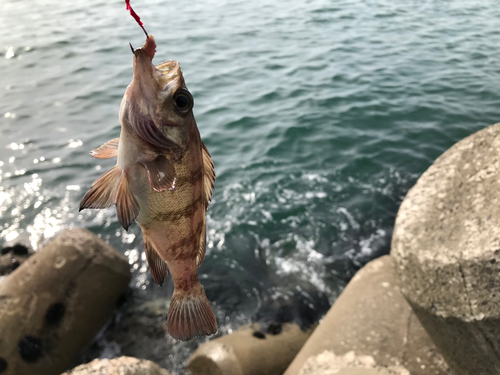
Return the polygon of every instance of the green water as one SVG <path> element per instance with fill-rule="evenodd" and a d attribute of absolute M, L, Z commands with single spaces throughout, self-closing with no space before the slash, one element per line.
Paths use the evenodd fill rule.
<path fill-rule="evenodd" d="M 216 311 L 223 334 L 253 319 L 275 317 L 276 312 L 288 311 L 286 318 L 303 322 L 321 316 L 356 270 L 368 261 L 389 251 L 393 222 L 402 198 L 423 171 L 454 142 L 500 119 L 500 51 L 500 11 L 495 1 L 446 1 L 241 1 L 237 0 L 177 2 L 136 0 L 133 5 L 158 43 L 156 63 L 170 58 L 180 61 L 187 84 L 195 99 L 195 114 L 201 134 L 214 159 L 217 175 L 215 196 L 208 212 L 208 252 L 199 274 Z M 90 158 L 88 151 L 119 135 L 118 110 L 121 98 L 132 77 L 132 56 L 127 42 L 139 46 L 145 37 L 126 11 L 122 1 L 97 1 L 78 2 L 2 0 L 0 10 L 0 244 L 22 241 L 37 249 L 64 228 L 85 226 L 128 255 L 134 274 L 132 286 L 138 299 L 171 295 L 172 285 L 160 289 L 153 284 L 142 250 L 141 230 L 134 224 L 127 234 L 119 225 L 114 210 L 77 212 L 79 201 L 92 182 L 114 163 Z M 182 363 L 198 342 L 177 345 L 178 350 L 161 364 L 180 372 Z"/>

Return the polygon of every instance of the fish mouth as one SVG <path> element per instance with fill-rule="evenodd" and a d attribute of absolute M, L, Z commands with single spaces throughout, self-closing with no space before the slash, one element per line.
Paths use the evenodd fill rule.
<path fill-rule="evenodd" d="M 176 91 L 179 87 L 185 87 L 185 85 L 180 65 L 177 61 L 173 60 L 169 60 L 160 64 L 156 67 L 157 75 L 157 79 L 160 85 L 165 90 L 171 91 L 170 90 Z"/>
<path fill-rule="evenodd" d="M 133 55 L 133 63 L 134 79 L 143 83 L 149 85 L 155 76 L 155 68 L 152 61 L 156 52 L 156 44 L 153 36 L 149 35 L 141 48 L 134 49 L 130 43 L 130 45 Z"/>
<path fill-rule="evenodd" d="M 145 83 L 152 80 L 155 74 L 155 68 L 153 64 L 151 58 L 143 48 L 139 48 L 134 50 L 133 66 L 134 76 L 134 80 L 138 80 Z"/>

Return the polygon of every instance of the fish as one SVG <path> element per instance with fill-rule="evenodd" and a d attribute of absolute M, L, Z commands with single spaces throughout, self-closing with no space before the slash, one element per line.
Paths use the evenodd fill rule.
<path fill-rule="evenodd" d="M 186 341 L 194 337 L 215 334 L 218 328 L 215 316 L 197 274 L 197 269 L 204 260 L 206 245 L 206 213 L 213 193 L 216 175 L 211 155 L 202 140 L 193 113 L 193 98 L 186 86 L 179 63 L 173 59 L 155 66 L 152 62 L 156 52 L 156 44 L 152 35 L 147 35 L 146 41 L 141 48 L 135 49 L 130 44 L 133 54 L 133 79 L 125 91 L 119 110 L 121 129 L 120 137 L 109 141 L 89 153 L 97 159 L 117 158 L 117 164 L 96 180 L 81 200 L 80 209 L 105 209 L 115 204 L 118 220 L 126 231 L 135 220 L 143 234 L 144 250 L 154 281 L 161 286 L 170 271 L 174 287 L 167 318 L 167 329 L 174 339 Z"/>

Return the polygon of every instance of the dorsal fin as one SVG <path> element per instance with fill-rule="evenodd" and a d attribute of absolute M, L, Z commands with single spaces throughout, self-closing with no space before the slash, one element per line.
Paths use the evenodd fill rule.
<path fill-rule="evenodd" d="M 202 141 L 202 151 L 204 170 L 204 185 L 205 207 L 207 208 L 211 199 L 213 193 L 212 189 L 216 186 L 214 185 L 216 177 L 214 166 L 211 156 L 207 148 Z"/>
<path fill-rule="evenodd" d="M 127 230 L 131 224 L 139 214 L 140 208 L 137 200 L 130 190 L 127 172 L 123 170 L 117 190 L 115 199 L 117 214 L 119 220 L 124 229 Z"/>
<path fill-rule="evenodd" d="M 114 165 L 114 167 L 99 177 L 91 186 L 89 190 L 82 199 L 79 210 L 80 211 L 87 208 L 96 209 L 108 208 L 115 203 L 116 193 L 120 179 L 122 173 L 118 167 Z"/>
<path fill-rule="evenodd" d="M 118 153 L 119 138 L 115 138 L 107 142 L 98 148 L 91 151 L 90 154 L 92 156 L 99 159 L 107 159 L 115 157 L 117 157 Z"/>
<path fill-rule="evenodd" d="M 202 152 L 204 172 L 204 182 L 203 180 L 205 210 L 207 209 L 210 201 L 211 201 L 212 191 L 214 187 L 215 179 L 216 176 L 213 162 L 207 148 L 202 141 Z M 203 221 L 202 232 L 200 238 L 198 246 L 198 251 L 196 259 L 197 268 L 201 265 L 204 259 L 206 250 L 206 217 L 204 214 Z"/>
<path fill-rule="evenodd" d="M 147 235 L 148 234 L 143 233 L 143 238 L 145 251 L 147 260 L 154 280 L 158 285 L 162 286 L 164 281 L 168 274 L 168 267 L 166 263 L 159 255 L 154 246 L 154 245 Z"/>
<path fill-rule="evenodd" d="M 161 192 L 175 189 L 176 175 L 174 166 L 164 155 L 160 155 L 151 161 L 144 161 L 138 162 L 146 168 L 150 185 L 153 190 L 157 192 Z"/>

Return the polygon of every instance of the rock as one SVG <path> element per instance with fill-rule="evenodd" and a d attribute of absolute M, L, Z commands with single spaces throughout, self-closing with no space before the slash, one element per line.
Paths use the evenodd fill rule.
<path fill-rule="evenodd" d="M 77 367 L 70 371 L 66 372 L 61 375 L 171 375 L 168 371 L 159 367 L 158 365 L 151 361 L 123 356 L 112 359 L 96 359 L 89 363 Z"/>
<path fill-rule="evenodd" d="M 166 317 L 170 301 L 165 298 L 158 298 L 151 301 L 141 303 L 135 299 L 129 302 L 122 311 L 120 318 L 116 324 L 110 327 L 105 336 L 107 341 L 115 342 L 120 346 L 122 354 L 129 356 L 133 355 L 140 358 L 144 358 L 155 362 L 165 367 L 171 365 L 165 360 L 169 357 L 164 353 L 172 353 L 174 341 L 168 334 L 166 322 Z"/>
<path fill-rule="evenodd" d="M 342 356 L 337 356 L 333 351 L 326 351 L 316 356 L 310 357 L 305 363 L 298 375 L 387 375 L 411 375 L 408 370 L 400 366 L 390 366 L 388 367 L 378 366 L 372 356 L 356 356 L 354 351 L 351 351 Z"/>
<path fill-rule="evenodd" d="M 353 278 L 287 369 L 284 375 L 297 375 L 308 359 L 325 351 L 332 351 L 339 357 L 354 350 L 358 356 L 370 356 L 381 367 L 404 366 L 413 375 L 441 375 L 450 374 L 449 369 L 426 332 L 420 324 L 408 303 L 399 291 L 394 259 L 390 256 L 384 256 L 365 265 Z"/>
<path fill-rule="evenodd" d="M 194 375 L 255 375 L 282 374 L 312 332 L 312 328 L 307 331 L 302 331 L 296 324 L 286 323 L 282 325 L 280 332 L 274 325 L 269 333 L 261 331 L 256 325 L 246 326 L 228 335 L 212 340 L 201 345 L 192 355 L 189 359 L 186 367 L 187 373 Z M 255 335 L 255 331 L 261 334 Z"/>
<path fill-rule="evenodd" d="M 172 291 L 167 288 L 173 288 L 173 283 L 169 279 L 163 287 L 153 286 L 146 297 L 141 291 L 130 290 L 124 303 L 105 331 L 83 353 L 84 362 L 100 357 L 111 358 L 119 355 L 147 359 L 174 373 L 180 374 L 184 372 L 185 364 L 190 355 L 195 351 L 198 346 L 209 340 L 207 336 L 197 337 L 185 342 L 173 339 L 168 333 L 166 319 L 171 297 L 166 298 L 165 295 L 171 296 Z"/>
<path fill-rule="evenodd" d="M 425 172 L 404 199 L 397 216 L 392 245 L 392 254 L 397 261 L 402 291 L 448 363 L 459 374 L 500 374 L 500 178 L 500 123 L 479 131 L 457 143 L 436 160 L 434 164 Z"/>
<path fill-rule="evenodd" d="M 130 279 L 128 260 L 115 249 L 85 229 L 75 229 L 66 231 L 26 261 L 0 283 L 0 367 L 4 368 L 2 375 L 48 375 L 58 374 L 70 367 L 78 353 L 97 333 L 110 316 L 121 293 L 127 286 Z"/>

